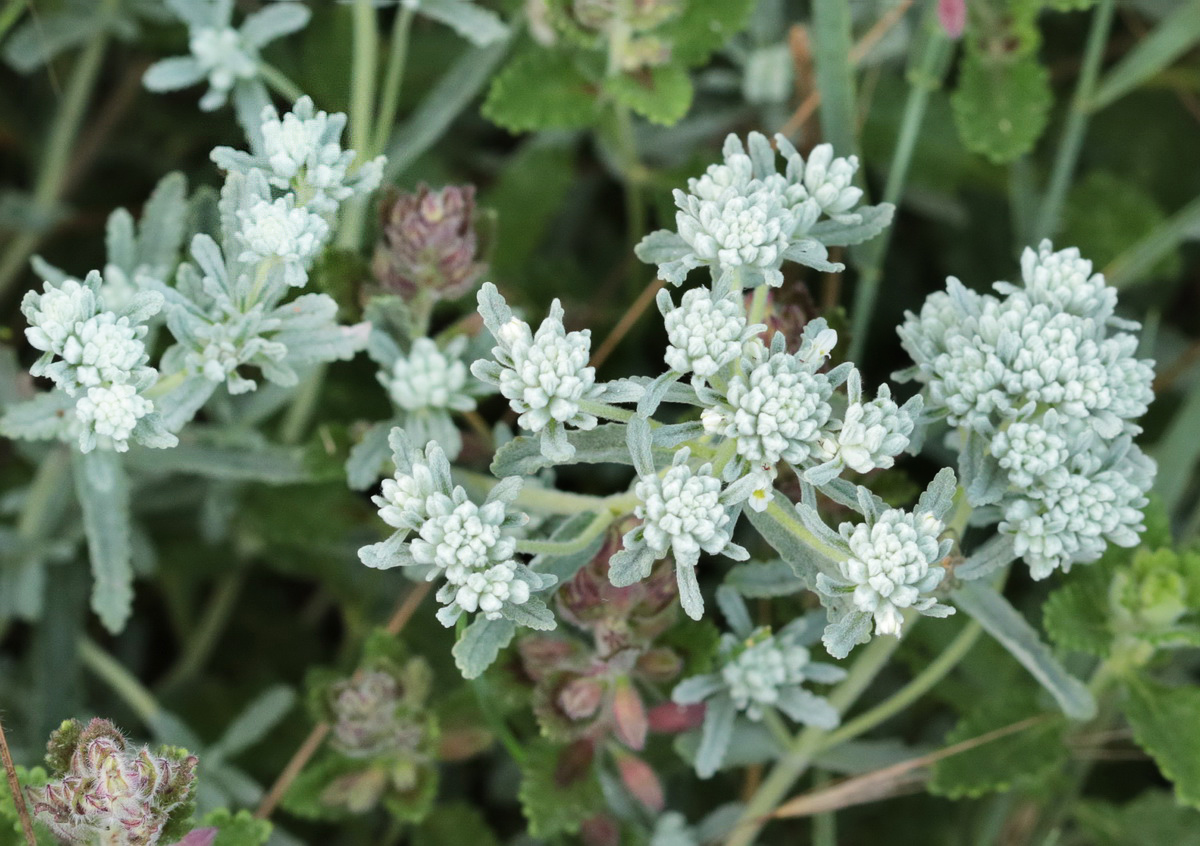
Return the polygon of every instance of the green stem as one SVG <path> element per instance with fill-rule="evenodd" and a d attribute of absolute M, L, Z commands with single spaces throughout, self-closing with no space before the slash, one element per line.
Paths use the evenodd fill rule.
<path fill-rule="evenodd" d="M 187 377 L 186 371 L 180 370 L 166 375 L 160 375 L 159 379 L 148 389 L 143 394 L 146 398 L 153 399 L 160 398 L 181 385 Z"/>
<path fill-rule="evenodd" d="M 1034 240 L 1050 237 L 1057 228 L 1065 198 L 1077 164 L 1089 118 L 1089 105 L 1097 80 L 1115 8 L 1115 0 L 1100 0 L 1094 12 L 1086 44 L 1079 77 L 1059 144 L 1047 189 L 1034 230 Z"/>
<path fill-rule="evenodd" d="M 820 113 L 823 132 L 839 155 L 846 156 L 857 152 L 854 66 L 849 56 L 852 50 L 852 33 L 851 4 L 843 0 L 814 0 L 812 8 L 814 83 L 821 96 Z"/>
<path fill-rule="evenodd" d="M 284 74 L 277 68 L 266 62 L 260 61 L 258 67 L 260 77 L 265 81 L 270 88 L 291 104 L 303 97 L 305 93 L 301 87 Z"/>
<path fill-rule="evenodd" d="M 22 540 L 31 541 L 48 535 L 52 527 L 48 525 L 52 510 L 52 505 L 65 481 L 70 464 L 69 450 L 60 446 L 52 449 L 39 464 L 28 489 L 16 527 L 17 534 Z"/>
<path fill-rule="evenodd" d="M 397 111 L 406 66 L 412 20 L 414 13 L 411 7 L 403 5 L 396 14 L 390 39 L 390 50 L 377 112 L 377 120 L 371 154 L 378 154 L 384 151 L 390 138 Z"/>
<path fill-rule="evenodd" d="M 479 676 L 471 682 L 480 707 L 489 726 L 513 759 L 519 766 L 524 760 L 524 750 L 519 741 L 505 721 L 503 715 L 495 710 L 495 697 L 491 695 L 488 684 L 484 676 Z"/>
<path fill-rule="evenodd" d="M 353 55 L 349 118 L 349 131 L 351 147 L 357 152 L 360 161 L 364 160 L 372 144 L 371 112 L 375 101 L 375 90 L 378 61 L 378 33 L 376 12 L 372 0 L 355 0 L 353 10 Z M 356 197 L 345 203 L 342 224 L 338 232 L 337 245 L 343 249 L 354 250 L 360 246 L 366 222 L 366 198 Z"/>
<path fill-rule="evenodd" d="M 109 36 L 107 28 L 100 28 L 89 40 L 77 58 L 63 98 L 52 126 L 33 191 L 34 207 L 41 212 L 51 212 L 64 186 L 70 157 L 93 89 L 102 63 Z M 41 232 L 26 232 L 16 237 L 8 246 L 0 260 L 0 297 L 13 284 L 42 239 Z M 95 14 L 101 15 L 110 12 L 116 4 L 116 0 L 104 0 Z"/>
<path fill-rule="evenodd" d="M 1033 217 L 1036 212 L 1036 194 L 1033 166 L 1029 156 L 1021 156 L 1010 165 L 1008 185 L 1011 219 L 1016 246 L 1019 250 L 1028 244 L 1032 238 L 1031 230 Z"/>
<path fill-rule="evenodd" d="M 529 539 L 517 540 L 516 547 L 518 552 L 534 555 L 566 556 L 581 552 L 613 522 L 618 515 L 611 511 L 605 510 L 597 514 L 592 521 L 573 539 L 566 541 L 544 541 Z"/>
<path fill-rule="evenodd" d="M 163 710 L 151 692 L 128 670 L 109 654 L 88 638 L 81 638 L 78 644 L 80 660 L 85 667 L 108 686 L 136 715 L 145 726 L 151 727 Z"/>
<path fill-rule="evenodd" d="M 301 442 L 315 413 L 328 367 L 328 363 L 322 363 L 315 366 L 311 372 L 302 380 L 300 389 L 293 398 L 281 424 L 280 439 L 284 444 L 296 444 Z"/>
<path fill-rule="evenodd" d="M 752 846 L 757 840 L 759 832 L 820 751 L 827 731 L 810 727 L 801 731 L 786 754 L 777 762 L 748 803 L 726 842 L 726 846 Z M 900 639 L 891 637 L 875 637 L 861 652 L 851 667 L 847 676 L 831 694 L 829 700 L 839 713 L 845 713 L 867 688 L 886 664 L 900 644 Z M 910 630 L 915 620 L 906 619 L 905 631 Z"/>
<path fill-rule="evenodd" d="M 983 631 L 977 622 L 971 621 L 935 660 L 888 699 L 841 726 L 829 734 L 821 746 L 822 750 L 829 749 L 863 734 L 900 712 L 930 690 L 964 659 Z"/>
<path fill-rule="evenodd" d="M 766 315 L 769 293 L 769 288 L 765 285 L 761 285 L 754 290 L 752 298 L 751 304 L 747 317 L 747 323 L 751 325 L 761 323 Z"/>
<path fill-rule="evenodd" d="M 17 21 L 24 10 L 29 4 L 29 0 L 9 0 L 0 14 L 0 40 L 2 40 L 9 30 Z"/>
<path fill-rule="evenodd" d="M 620 422 L 628 422 L 634 418 L 635 412 L 594 400 L 581 400 L 579 404 L 580 410 L 600 418 Z"/>
<path fill-rule="evenodd" d="M 207 662 L 218 642 L 231 616 L 244 585 L 245 578 L 240 572 L 222 578 L 213 591 L 198 625 L 188 641 L 179 660 L 161 683 L 161 688 L 165 690 L 176 689 L 195 678 Z"/>
<path fill-rule="evenodd" d="M 589 512 L 610 511 L 625 513 L 637 503 L 636 497 L 628 493 L 599 497 L 525 485 L 515 499 L 515 505 L 521 508 L 547 514 L 570 515 Z M 486 494 L 499 482 L 495 477 L 455 467 L 451 469 L 453 477 L 458 483 Z"/>
<path fill-rule="evenodd" d="M 930 95 L 941 87 L 952 46 L 935 17 L 936 4 L 931 4 L 925 24 L 926 37 L 917 68 L 909 73 L 909 90 L 883 196 L 883 202 L 897 204 L 904 188 L 919 134 L 926 112 Z M 848 360 L 859 361 L 864 351 L 882 278 L 883 265 L 893 232 L 894 224 L 882 232 L 864 251 L 868 257 L 863 264 L 854 298 Z"/>
<path fill-rule="evenodd" d="M 793 510 L 785 508 L 779 503 L 783 496 L 777 493 L 772 499 L 767 508 L 767 512 L 789 532 L 823 556 L 834 562 L 843 561 L 846 556 L 844 552 L 826 543 L 806 528 L 800 521 Z"/>

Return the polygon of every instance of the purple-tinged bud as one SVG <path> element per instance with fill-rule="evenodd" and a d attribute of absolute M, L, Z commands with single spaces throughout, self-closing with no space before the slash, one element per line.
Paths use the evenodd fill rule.
<path fill-rule="evenodd" d="M 472 291 L 487 267 L 477 260 L 478 243 L 474 186 L 449 186 L 435 192 L 422 183 L 415 193 L 394 193 L 381 204 L 381 239 L 376 248 L 373 264 L 374 273 L 383 287 L 409 300 L 419 296 L 448 300 L 457 299 Z"/>
<path fill-rule="evenodd" d="M 108 846 L 155 846 L 174 812 L 190 813 L 187 803 L 194 785 L 197 759 L 183 750 L 165 747 L 152 754 L 146 747 L 130 749 L 124 736 L 107 720 L 93 720 L 86 728 L 76 721 L 67 721 L 51 736 L 46 759 L 57 779 L 30 793 L 36 816 L 64 843 L 102 843 Z"/>
<path fill-rule="evenodd" d="M 369 671 L 331 686 L 329 697 L 333 717 L 332 744 L 345 755 L 356 758 L 368 758 L 415 747 L 422 734 L 421 727 L 406 719 L 402 687 L 399 681 L 390 674 L 382 671 Z"/>
<path fill-rule="evenodd" d="M 584 677 L 572 680 L 562 687 L 558 695 L 558 703 L 563 712 L 570 718 L 574 720 L 582 720 L 592 717 L 599 709 L 604 692 L 604 684 L 598 680 L 591 678 Z"/>

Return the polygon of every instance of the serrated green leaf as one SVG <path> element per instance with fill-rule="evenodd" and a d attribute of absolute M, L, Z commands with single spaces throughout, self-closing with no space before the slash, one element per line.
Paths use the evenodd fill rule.
<path fill-rule="evenodd" d="M 1071 189 L 1065 208 L 1062 240 L 1075 246 L 1098 268 L 1104 268 L 1120 255 L 1152 232 L 1166 220 L 1166 214 L 1152 196 L 1138 183 L 1107 172 L 1095 172 L 1088 175 Z M 1178 250 L 1170 250 L 1148 271 L 1157 276 L 1173 276 L 1178 274 L 1179 262 Z"/>
<path fill-rule="evenodd" d="M 537 47 L 520 54 L 507 64 L 494 78 L 482 108 L 485 118 L 512 132 L 517 132 L 551 128 L 583 128 L 593 125 L 599 117 L 600 111 L 596 85 L 579 68 L 571 54 Z"/>
<path fill-rule="evenodd" d="M 961 140 L 966 147 L 998 164 L 1007 163 L 1030 151 L 1045 129 L 1053 100 L 1048 73 L 1033 54 L 993 59 L 974 49 L 968 51 L 961 70 L 958 87 L 951 99 L 955 120 Z"/>
<path fill-rule="evenodd" d="M 932 794 L 951 798 L 976 797 L 992 792 L 1004 792 L 1019 784 L 1029 784 L 1058 768 L 1067 758 L 1063 737 L 1066 721 L 1057 715 L 1045 715 L 1044 721 L 941 760 L 934 765 L 928 788 Z M 1041 714 L 1031 693 L 1025 691 L 1010 692 L 986 701 L 962 717 L 945 739 L 946 745 L 961 743 Z"/>
<path fill-rule="evenodd" d="M 1097 564 L 1090 568 L 1083 569 L 1068 582 L 1050 594 L 1043 607 L 1043 626 L 1053 642 L 1061 648 L 1105 657 L 1110 649 L 1113 636 L 1108 624 L 1109 618 L 1108 586 L 1111 574 L 1108 569 Z"/>
<path fill-rule="evenodd" d="M 605 80 L 604 88 L 616 101 L 625 105 L 651 122 L 667 126 L 675 124 L 687 114 L 693 99 L 693 87 L 686 69 L 677 64 L 670 64 L 630 73 L 623 73 Z"/>
<path fill-rule="evenodd" d="M 414 831 L 412 837 L 413 846 L 461 846 L 466 843 L 472 846 L 498 846 L 499 841 L 480 813 L 475 807 L 462 802 L 455 802 L 436 807 L 430 814 Z"/>
<path fill-rule="evenodd" d="M 581 822 L 605 807 L 604 798 L 590 761 L 577 772 L 562 755 L 568 749 L 539 739 L 525 748 L 525 758 L 521 765 L 522 777 L 518 795 L 528 826 L 529 835 L 539 838 L 550 838 L 560 834 L 573 834 L 579 832 Z"/>
<path fill-rule="evenodd" d="M 243 810 L 235 814 L 226 809 L 218 809 L 206 815 L 201 823 L 201 827 L 217 827 L 218 834 L 213 846 L 262 846 L 270 838 L 272 827 L 270 822 L 255 818 L 249 811 Z"/>
<path fill-rule="evenodd" d="M 1200 725 L 1200 688 L 1193 686 L 1169 687 L 1150 680 L 1134 677 L 1127 685 L 1128 697 L 1124 709 L 1137 743 L 1154 759 L 1164 776 L 1173 783 L 1177 800 L 1194 808 L 1200 808 L 1200 736 L 1194 729 Z"/>
<path fill-rule="evenodd" d="M 654 35 L 662 39 L 670 46 L 672 61 L 690 67 L 704 64 L 712 54 L 725 45 L 731 37 L 745 28 L 756 5 L 754 0 L 687 0 L 678 16 L 669 20 L 654 31 Z"/>

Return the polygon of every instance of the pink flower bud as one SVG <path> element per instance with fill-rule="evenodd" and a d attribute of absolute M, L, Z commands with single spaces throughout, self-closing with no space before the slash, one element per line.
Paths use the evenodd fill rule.
<path fill-rule="evenodd" d="M 593 716 L 599 708 L 604 691 L 604 687 L 602 683 L 595 679 L 585 677 L 572 680 L 562 687 L 558 695 L 558 703 L 563 713 L 574 720 L 584 720 Z"/>
<path fill-rule="evenodd" d="M 682 733 L 699 727 L 703 721 L 705 710 L 704 704 L 690 705 L 681 705 L 671 702 L 665 702 L 650 709 L 648 716 L 649 729 L 657 733 Z"/>
<path fill-rule="evenodd" d="M 644 747 L 648 726 L 647 714 L 641 697 L 628 677 L 617 680 L 613 703 L 613 714 L 616 726 L 616 733 L 619 739 L 632 749 L 640 750 Z"/>
<path fill-rule="evenodd" d="M 960 38 L 965 28 L 967 15 L 966 0 L 938 0 L 938 19 L 945 32 L 953 39 Z"/>
<path fill-rule="evenodd" d="M 644 760 L 637 756 L 615 748 L 613 752 L 622 781 L 633 796 L 653 813 L 661 812 L 665 804 L 663 787 L 656 773 Z"/>
<path fill-rule="evenodd" d="M 409 299 L 423 293 L 435 299 L 456 299 L 470 292 L 485 271 L 485 265 L 476 261 L 478 242 L 475 227 L 474 186 L 449 186 L 435 192 L 422 183 L 413 194 L 398 193 L 386 198 L 381 207 L 382 237 L 376 249 L 373 266 L 376 276 L 383 287 Z"/>

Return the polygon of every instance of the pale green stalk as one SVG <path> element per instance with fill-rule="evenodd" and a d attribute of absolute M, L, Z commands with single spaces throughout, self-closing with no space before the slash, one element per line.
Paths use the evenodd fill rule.
<path fill-rule="evenodd" d="M 566 556 L 582 552 L 590 543 L 610 526 L 619 515 L 612 511 L 607 510 L 597 513 L 591 523 L 583 529 L 577 537 L 567 541 L 546 541 L 530 539 L 519 539 L 516 544 L 516 550 L 521 553 L 533 555 Z"/>
<path fill-rule="evenodd" d="M 354 0 L 353 15 L 353 56 L 349 114 L 348 118 L 350 146 L 358 153 L 360 163 L 371 149 L 373 137 L 371 117 L 375 99 L 376 78 L 378 63 L 378 33 L 376 12 L 371 0 Z M 360 246 L 366 224 L 366 198 L 356 197 L 345 203 L 342 222 L 337 235 L 337 247 L 356 251 Z"/>
<path fill-rule="evenodd" d="M 1090 102 L 1095 88 L 1115 8 L 1115 0 L 1100 0 L 1093 13 L 1092 22 L 1086 44 L 1079 77 L 1059 144 L 1047 189 L 1034 229 L 1034 241 L 1054 235 L 1059 222 L 1064 202 L 1077 164 L 1088 123 Z"/>
<path fill-rule="evenodd" d="M 304 95 L 304 91 L 294 82 L 274 66 L 260 60 L 258 67 L 259 74 L 266 84 L 284 99 L 292 105 Z"/>
<path fill-rule="evenodd" d="M 402 6 L 396 14 L 390 39 L 390 50 L 378 107 L 372 154 L 377 154 L 383 152 L 390 138 L 397 113 L 402 84 L 405 73 L 412 21 L 414 13 L 410 7 Z"/>
<path fill-rule="evenodd" d="M 144 725 L 152 728 L 155 721 L 162 713 L 161 707 L 151 692 L 126 668 L 94 642 L 85 637 L 80 639 L 78 646 L 80 660 L 86 668 L 107 685 L 135 714 Z"/>

